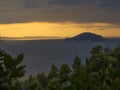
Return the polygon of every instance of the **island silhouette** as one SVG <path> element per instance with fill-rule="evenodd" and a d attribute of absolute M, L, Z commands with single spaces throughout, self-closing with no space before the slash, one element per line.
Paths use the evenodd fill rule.
<path fill-rule="evenodd" d="M 106 40 L 103 36 L 89 32 L 86 32 L 82 33 L 71 38 L 64 39 L 67 41 L 78 41 L 76 42 L 83 41 L 105 41 Z"/>

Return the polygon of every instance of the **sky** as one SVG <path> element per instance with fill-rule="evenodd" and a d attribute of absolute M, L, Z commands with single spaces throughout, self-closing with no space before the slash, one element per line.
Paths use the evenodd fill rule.
<path fill-rule="evenodd" d="M 106 37 L 119 37 L 120 35 L 120 0 L 0 0 L 0 28 L 1 36 L 10 37 L 14 37 L 33 36 L 46 36 L 65 37 L 71 37 L 80 33 L 85 32 L 91 32 L 95 33 L 100 34 Z"/>

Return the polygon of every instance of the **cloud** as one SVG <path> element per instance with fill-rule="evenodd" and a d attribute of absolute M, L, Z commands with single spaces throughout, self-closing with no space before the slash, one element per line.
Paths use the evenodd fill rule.
<path fill-rule="evenodd" d="M 48 0 L 49 3 L 60 4 L 67 5 L 80 4 L 84 1 L 82 0 Z"/>
<path fill-rule="evenodd" d="M 23 6 L 26 8 L 37 7 L 38 5 L 38 1 L 36 0 L 24 0 L 24 2 Z"/>
<path fill-rule="evenodd" d="M 120 0 L 0 0 L 0 22 L 1 24 L 8 23 L 12 23 L 29 22 L 65 22 L 69 22 L 86 23 L 97 22 L 114 23 L 120 23 Z"/>
<path fill-rule="evenodd" d="M 119 9 L 120 11 L 120 0 L 105 0 L 104 2 L 100 4 L 101 7 L 110 8 L 116 10 L 114 9 Z"/>

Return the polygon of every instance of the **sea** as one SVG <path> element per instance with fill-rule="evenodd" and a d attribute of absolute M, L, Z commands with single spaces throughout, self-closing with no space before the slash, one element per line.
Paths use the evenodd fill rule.
<path fill-rule="evenodd" d="M 77 42 L 73 41 L 66 41 L 63 39 L 58 39 L 40 40 L 4 40 L 0 41 L 0 49 L 4 50 L 8 53 L 14 58 L 16 58 L 18 54 L 24 53 L 24 59 L 21 65 L 26 65 L 26 69 L 25 67 L 26 72 L 25 77 L 28 77 L 30 75 L 37 75 L 39 73 L 43 72 L 48 73 L 52 64 L 55 64 L 59 69 L 62 64 L 67 64 L 71 66 L 76 56 L 78 56 L 82 59 L 82 63 L 84 63 L 87 57 L 90 57 L 90 52 L 92 48 L 98 45 L 102 45 L 104 48 L 108 47 L 112 49 L 116 47 L 116 46 L 120 44 L 120 38 L 110 38 L 105 41 L 88 42 L 86 41 Z"/>

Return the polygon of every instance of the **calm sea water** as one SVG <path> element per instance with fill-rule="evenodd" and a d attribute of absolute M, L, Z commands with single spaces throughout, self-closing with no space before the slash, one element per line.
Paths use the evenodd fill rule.
<path fill-rule="evenodd" d="M 71 65 L 76 55 L 78 55 L 82 58 L 83 64 L 85 60 L 85 59 L 90 56 L 90 52 L 91 48 L 97 45 L 103 45 L 104 47 L 108 47 L 113 48 L 119 44 L 120 44 L 120 39 L 110 39 L 106 41 L 96 42 L 69 42 L 62 40 L 32 40 L 10 41 L 4 41 L 0 42 L 0 48 L 3 49 L 14 57 L 19 54 L 22 53 L 24 53 L 24 62 L 23 60 L 22 64 L 27 66 L 26 69 L 26 75 L 32 74 L 33 75 L 34 75 L 40 72 L 45 72 L 47 73 L 49 71 L 50 67 L 52 64 L 56 64 L 59 68 L 61 65 L 65 63 Z"/>

